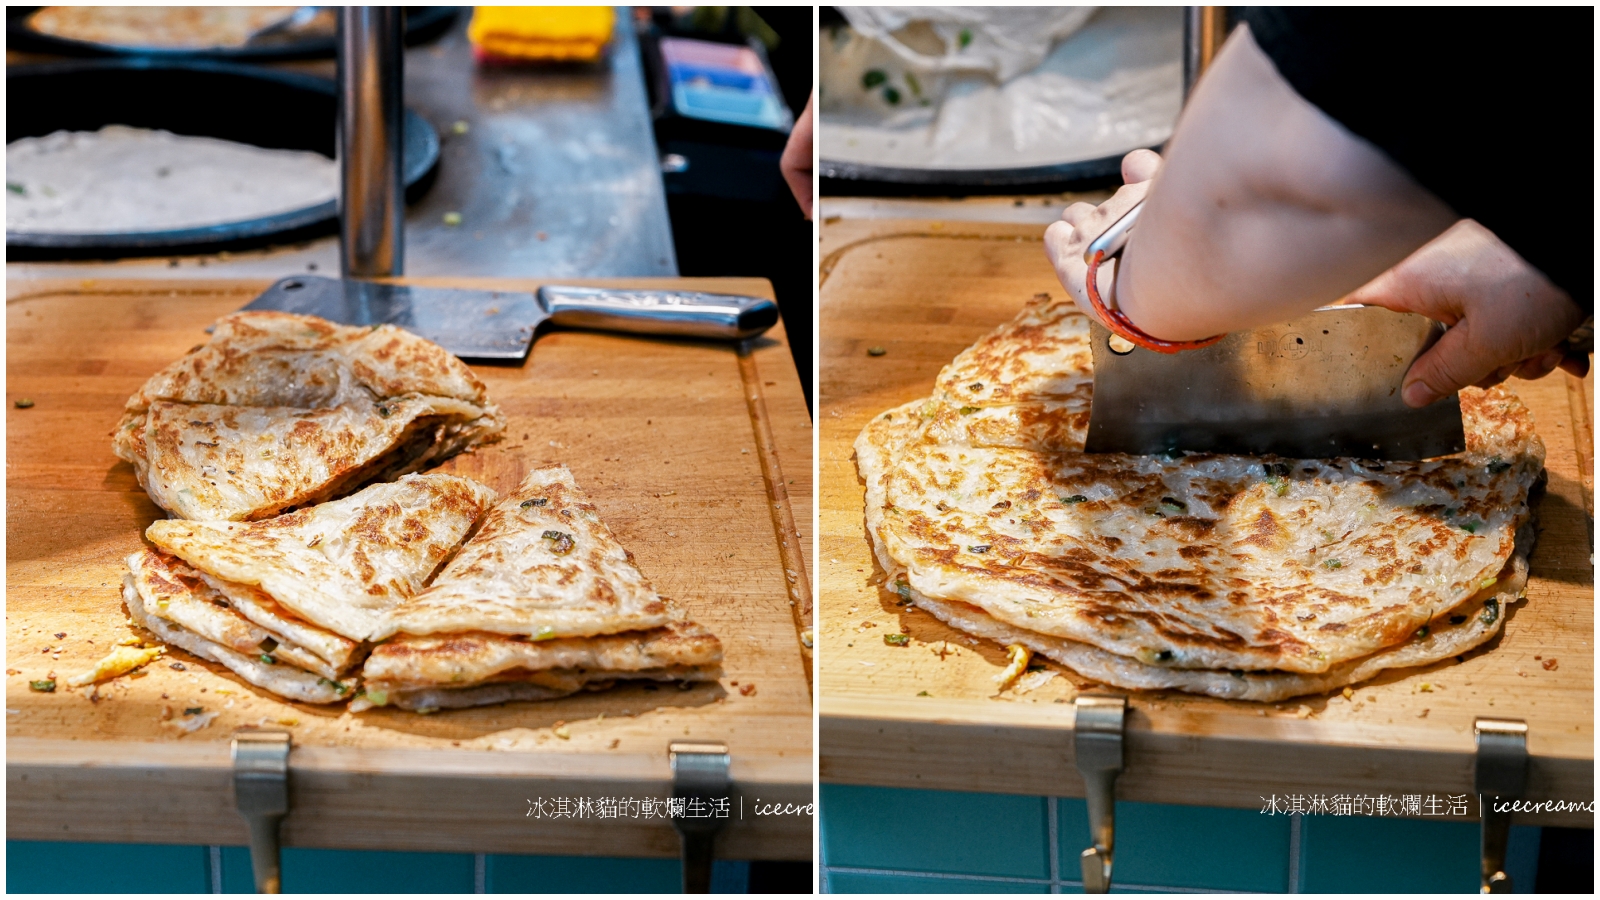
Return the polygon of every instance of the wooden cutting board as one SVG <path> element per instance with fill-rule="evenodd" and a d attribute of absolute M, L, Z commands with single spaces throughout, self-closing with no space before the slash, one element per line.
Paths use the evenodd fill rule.
<path fill-rule="evenodd" d="M 1033 691 L 996 694 L 994 677 L 1005 666 L 1003 647 L 958 633 L 885 591 L 863 527 L 863 489 L 852 458 L 852 443 L 873 414 L 930 393 L 937 371 L 977 338 L 1014 315 L 1035 293 L 1063 293 L 1043 254 L 1039 227 L 905 220 L 824 224 L 820 323 L 821 629 L 819 636 L 820 777 L 830 782 L 1082 797 L 1083 787 L 1072 760 L 1073 697 L 1094 683 L 1052 662 L 1055 677 Z M 1533 411 L 1548 454 L 1549 488 L 1538 508 L 1540 527 L 1526 602 L 1512 607 L 1502 637 L 1464 658 L 1412 671 L 1392 672 L 1355 688 L 1351 701 L 1337 694 L 1274 704 L 1232 702 L 1168 692 L 1131 693 L 1125 772 L 1116 789 L 1123 799 L 1259 808 L 1271 794 L 1471 794 L 1477 716 L 1522 718 L 1529 724 L 1530 796 L 1586 802 L 1593 797 L 1592 383 L 1558 376 L 1512 385 Z M 1593 826 L 1591 813 L 1543 814 L 1519 819 L 1532 824 Z M 908 647 L 886 646 L 885 633 L 910 634 Z"/>
<path fill-rule="evenodd" d="M 812 803 L 810 668 L 801 633 L 809 628 L 812 448 L 807 410 L 781 326 L 744 345 L 561 331 L 543 333 L 524 365 L 475 368 L 509 420 L 505 441 L 452 460 L 443 470 L 476 478 L 503 493 L 514 488 L 528 468 L 545 461 L 565 462 L 653 585 L 721 638 L 726 654 L 722 681 L 693 687 L 635 685 L 558 700 L 418 715 L 386 708 L 359 714 L 279 700 L 220 667 L 175 650 L 140 676 L 101 684 L 96 701 L 63 685 L 132 634 L 118 594 L 126 555 L 140 547 L 143 528 L 161 516 L 109 445 L 123 403 L 150 375 L 205 339 L 204 327 L 251 300 L 268 282 L 71 281 L 9 284 L 7 319 L 7 816 L 9 838 L 243 844 L 248 832 L 233 807 L 229 739 L 236 728 L 261 725 L 293 734 L 288 844 L 329 847 L 630 856 L 677 854 L 678 837 L 665 819 L 535 819 L 525 815 L 533 798 L 663 797 L 671 793 L 667 746 L 674 739 L 726 741 L 746 814 L 719 837 L 718 853 L 731 858 L 810 858 L 811 815 L 755 815 L 755 800 Z M 767 281 L 754 279 L 586 281 L 598 285 L 704 290 L 772 296 Z M 210 727 L 185 735 L 162 721 L 163 707 L 220 712 Z M 408 282 L 532 291 L 535 281 L 441 280 Z M 53 671 L 63 688 L 35 693 L 28 685 Z"/>

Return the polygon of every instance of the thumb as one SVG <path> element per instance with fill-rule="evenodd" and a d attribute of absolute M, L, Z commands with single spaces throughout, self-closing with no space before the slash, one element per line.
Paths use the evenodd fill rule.
<path fill-rule="evenodd" d="M 1412 363 L 1403 380 L 1402 397 L 1408 406 L 1420 408 L 1483 380 L 1498 368 L 1496 361 L 1472 349 L 1471 320 L 1464 320 L 1447 330 L 1429 350 Z"/>

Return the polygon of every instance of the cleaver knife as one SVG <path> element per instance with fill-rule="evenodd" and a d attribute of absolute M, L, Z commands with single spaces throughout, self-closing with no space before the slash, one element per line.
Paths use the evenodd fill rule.
<path fill-rule="evenodd" d="M 538 329 L 545 323 L 578 328 L 735 341 L 759 335 L 777 322 L 780 313 L 774 302 L 764 298 L 698 292 L 579 287 L 546 285 L 533 292 L 496 291 L 398 285 L 314 276 L 294 276 L 279 280 L 243 310 L 270 310 L 318 316 L 345 325 L 393 324 L 430 340 L 462 359 L 520 361 L 527 355 Z"/>
<path fill-rule="evenodd" d="M 1327 306 L 1279 325 L 1232 333 L 1211 346 L 1174 354 L 1159 353 L 1122 341 L 1097 321 L 1091 321 L 1094 387 L 1085 452 L 1102 453 L 1162 454 L 1183 451 L 1251 455 L 1270 454 L 1299 459 L 1350 457 L 1383 460 L 1415 460 L 1461 452 L 1466 446 L 1457 394 L 1417 410 L 1405 405 L 1399 391 L 1409 365 L 1443 334 L 1443 326 L 1422 316 L 1374 306 Z"/>

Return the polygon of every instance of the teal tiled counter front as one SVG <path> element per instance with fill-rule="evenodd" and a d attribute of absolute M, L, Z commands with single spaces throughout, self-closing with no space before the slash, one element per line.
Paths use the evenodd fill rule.
<path fill-rule="evenodd" d="M 1113 891 L 1364 892 L 1477 892 L 1478 838 L 1477 823 L 1356 817 L 1266 815 L 1254 810 L 1132 802 L 1118 802 Z M 1082 891 L 1077 856 L 1090 842 L 1083 800 L 826 784 L 821 786 L 822 890 L 835 893 L 1041 893 Z M 1514 826 L 1509 865 L 1518 892 L 1533 891 L 1539 856 L 1539 828 Z"/>
<path fill-rule="evenodd" d="M 681 867 L 676 859 L 490 855 L 284 848 L 282 857 L 284 893 L 678 893 L 681 885 Z M 7 841 L 6 893 L 254 893 L 248 849 L 242 847 Z M 743 893 L 751 887 L 751 863 L 717 860 L 713 874 L 713 893 Z"/>

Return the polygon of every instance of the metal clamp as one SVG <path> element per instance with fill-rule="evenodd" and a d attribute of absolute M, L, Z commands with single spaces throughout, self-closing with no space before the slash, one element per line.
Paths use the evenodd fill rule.
<path fill-rule="evenodd" d="M 1528 766 L 1526 722 L 1520 720 L 1477 718 L 1474 723 L 1476 746 L 1474 782 L 1481 810 L 1481 893 L 1512 893 L 1512 881 L 1505 869 L 1511 814 L 1494 810 L 1494 800 L 1520 798 L 1525 792 Z M 1489 796 L 1489 804 L 1484 803 L 1485 794 Z"/>
<path fill-rule="evenodd" d="M 701 800 L 701 809 L 709 813 L 712 799 L 728 799 L 731 787 L 729 751 L 726 744 L 703 742 L 671 742 L 669 746 L 669 756 L 673 777 L 673 798 L 682 800 L 683 812 L 673 817 L 673 824 L 680 834 L 682 851 L 683 893 L 710 893 L 714 838 L 728 819 L 711 815 L 691 816 L 687 814 L 692 801 Z"/>
<path fill-rule="evenodd" d="M 1084 780 L 1086 801 L 1093 846 L 1083 851 L 1080 858 L 1084 893 L 1106 893 L 1110 890 L 1114 845 L 1114 794 L 1116 778 L 1124 769 L 1124 723 L 1128 700 L 1122 695 L 1082 694 L 1075 699 L 1074 749 L 1076 765 Z"/>
<path fill-rule="evenodd" d="M 268 894 L 281 893 L 279 827 L 289 808 L 288 793 L 288 758 L 291 744 L 289 733 L 252 731 L 236 732 L 232 742 L 232 758 L 237 809 L 248 822 L 250 831 L 250 849 L 256 892 Z"/>

